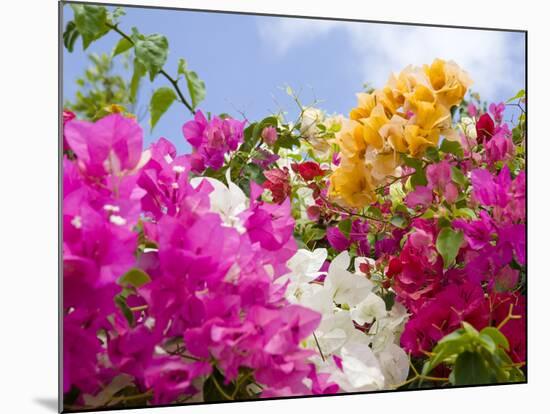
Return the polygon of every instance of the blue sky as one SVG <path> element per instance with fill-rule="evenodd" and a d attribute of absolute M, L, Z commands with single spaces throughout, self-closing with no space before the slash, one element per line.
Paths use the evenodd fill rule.
<path fill-rule="evenodd" d="M 200 108 L 213 113 L 228 113 L 240 119 L 243 112 L 249 120 L 257 120 L 282 109 L 288 111 L 291 120 L 298 109 L 284 89 L 287 84 L 299 93 L 303 104 L 321 101 L 318 106 L 330 113 L 347 113 L 356 103 L 355 95 L 366 81 L 378 88 L 383 85 L 392 71 L 398 71 L 409 64 L 419 65 L 430 62 L 436 57 L 454 60 L 468 72 L 474 81 L 472 91 L 479 91 L 488 102 L 506 100 L 524 87 L 525 69 L 524 33 L 520 33 L 346 22 L 154 9 L 126 8 L 126 15 L 121 18 L 121 29 L 128 33 L 134 25 L 144 34 L 163 33 L 170 41 L 170 53 L 165 69 L 172 75 L 176 74 L 178 58 L 185 57 L 191 70 L 195 70 L 206 83 L 207 95 Z M 75 82 L 89 64 L 85 54 L 110 52 L 120 37 L 115 33 L 110 33 L 83 51 L 79 40 L 72 54 L 64 50 L 63 95 L 65 99 L 72 99 L 77 91 Z M 147 118 L 142 120 L 146 145 L 162 136 L 173 141 L 182 153 L 190 150 L 181 132 L 181 127 L 192 115 L 177 101 L 163 117 L 151 134 Z M 139 107 L 146 107 L 154 88 L 166 85 L 166 80 L 159 76 L 153 84 L 144 80 L 138 101 Z M 72 19 L 72 9 L 65 5 L 64 22 Z M 128 71 L 123 73 L 129 81 L 132 73 Z"/>

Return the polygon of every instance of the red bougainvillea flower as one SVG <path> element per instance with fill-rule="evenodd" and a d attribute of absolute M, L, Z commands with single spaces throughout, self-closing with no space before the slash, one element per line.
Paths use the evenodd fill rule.
<path fill-rule="evenodd" d="M 313 161 L 307 161 L 302 163 L 295 163 L 291 165 L 293 171 L 297 173 L 306 181 L 310 181 L 317 177 L 323 176 L 327 172 L 321 168 L 319 164 Z"/>
<path fill-rule="evenodd" d="M 493 120 L 489 114 L 485 113 L 479 119 L 476 124 L 477 139 L 479 143 L 483 143 L 490 139 L 494 135 L 495 129 L 495 125 Z"/>
<path fill-rule="evenodd" d="M 274 169 L 264 172 L 264 176 L 266 177 L 266 181 L 264 182 L 263 187 L 271 191 L 273 198 L 273 202 L 280 204 L 290 195 L 291 190 L 290 181 L 290 177 L 289 173 L 288 168 L 284 167 L 283 169 Z"/>
<path fill-rule="evenodd" d="M 483 289 L 475 284 L 465 283 L 461 285 L 449 285 L 431 300 L 424 305 L 407 323 L 401 339 L 401 343 L 405 350 L 409 352 L 414 356 L 423 356 L 425 352 L 429 352 L 441 338 L 459 328 L 464 320 L 469 323 L 477 329 L 481 329 L 489 325 L 490 319 L 487 302 L 484 297 Z"/>
<path fill-rule="evenodd" d="M 509 355 L 515 363 L 524 362 L 526 358 L 526 339 L 525 335 L 526 323 L 526 303 L 525 296 L 515 293 L 492 293 L 489 298 L 491 318 L 493 326 L 500 326 L 500 330 L 508 339 L 510 346 L 510 350 Z M 511 314 L 513 318 L 507 318 Z"/>

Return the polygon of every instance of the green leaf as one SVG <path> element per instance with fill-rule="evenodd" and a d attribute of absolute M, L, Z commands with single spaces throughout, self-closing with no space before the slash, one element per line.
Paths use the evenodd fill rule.
<path fill-rule="evenodd" d="M 277 153 L 280 148 L 292 149 L 294 146 L 298 147 L 300 144 L 298 137 L 294 136 L 290 133 L 285 133 L 287 134 L 283 134 L 279 135 L 274 147 L 274 152 Z"/>
<path fill-rule="evenodd" d="M 418 168 L 412 176 L 411 175 L 410 182 L 412 188 L 416 188 L 418 186 L 426 186 L 427 184 L 427 178 L 424 169 L 420 168 Z"/>
<path fill-rule="evenodd" d="M 115 56 L 128 50 L 133 47 L 133 43 L 129 40 L 126 38 L 121 38 L 117 44 L 113 52 L 113 56 Z"/>
<path fill-rule="evenodd" d="M 458 184 L 463 187 L 467 186 L 468 182 L 468 180 L 461 170 L 455 166 L 454 165 L 451 169 L 451 177 L 452 181 Z"/>
<path fill-rule="evenodd" d="M 126 302 L 126 298 L 122 295 L 118 295 L 114 297 L 115 304 L 119 307 L 119 308 L 130 326 L 133 326 L 135 321 L 134 320 L 134 315 L 132 311 L 129 307 Z"/>
<path fill-rule="evenodd" d="M 264 183 L 266 179 L 263 173 L 263 171 L 261 167 L 256 164 L 252 163 L 250 163 L 245 165 L 245 174 L 249 176 L 253 181 L 260 185 Z"/>
<path fill-rule="evenodd" d="M 91 43 L 104 35 L 110 30 L 107 26 L 107 10 L 105 7 L 101 6 L 78 4 L 71 4 L 74 14 L 74 20 L 76 28 L 82 37 L 83 43 L 83 48 L 86 49 Z"/>
<path fill-rule="evenodd" d="M 436 246 L 437 250 L 444 259 L 444 266 L 447 268 L 453 264 L 458 253 L 460 247 L 463 241 L 463 233 L 460 231 L 453 231 L 450 227 L 446 227 L 441 230 L 439 234 L 436 242 Z"/>
<path fill-rule="evenodd" d="M 150 106 L 151 119 L 150 120 L 151 128 L 152 130 L 160 118 L 168 109 L 177 97 L 173 89 L 169 87 L 161 87 L 156 90 L 151 97 Z"/>
<path fill-rule="evenodd" d="M 391 218 L 390 222 L 395 226 L 402 229 L 407 227 L 407 219 L 401 215 L 396 215 Z"/>
<path fill-rule="evenodd" d="M 156 74 L 161 70 L 166 62 L 168 55 L 168 41 L 165 36 L 158 34 L 153 34 L 145 36 L 134 33 L 135 41 L 135 53 L 136 59 L 142 63 L 149 74 L 152 81 L 155 78 Z"/>
<path fill-rule="evenodd" d="M 311 227 L 307 227 L 304 233 L 303 239 L 306 244 L 312 241 L 320 240 L 324 238 L 326 234 L 326 229 L 318 227 L 312 226 Z"/>
<path fill-rule="evenodd" d="M 65 30 L 63 34 L 63 41 L 64 45 L 69 52 L 73 52 L 74 48 L 74 45 L 80 34 L 78 30 L 76 28 L 74 21 L 69 21 L 66 26 Z"/>
<path fill-rule="evenodd" d="M 116 7 L 113 11 L 112 13 L 108 13 L 108 19 L 112 21 L 113 23 L 117 23 L 120 18 L 121 17 L 127 14 L 124 9 L 125 8 L 120 7 Z"/>
<path fill-rule="evenodd" d="M 507 351 L 509 350 L 509 343 L 507 339 L 497 328 L 493 327 L 487 327 L 483 329 L 482 329 L 480 333 L 480 335 L 486 335 L 492 338 L 493 342 Z"/>
<path fill-rule="evenodd" d="M 220 371 L 215 367 L 213 373 L 204 381 L 203 388 L 203 397 L 205 402 L 227 401 L 230 399 L 227 397 L 231 397 L 235 390 L 233 384 L 226 385 L 224 382 L 225 381 L 224 377 Z"/>
<path fill-rule="evenodd" d="M 421 169 L 423 164 L 422 161 L 422 160 L 406 156 L 407 155 L 402 155 L 402 157 L 404 164 L 415 169 L 416 170 Z"/>
<path fill-rule="evenodd" d="M 438 148 L 429 146 L 426 150 L 425 153 L 428 159 L 435 162 L 439 162 L 440 160 L 440 158 Z"/>
<path fill-rule="evenodd" d="M 205 82 L 199 78 L 196 72 L 188 70 L 186 61 L 182 58 L 180 58 L 178 64 L 178 75 L 184 75 L 186 79 L 190 98 L 191 98 L 192 106 L 194 109 L 205 99 L 206 95 L 206 91 Z"/>
<path fill-rule="evenodd" d="M 151 280 L 150 276 L 146 273 L 139 269 L 135 268 L 130 270 L 119 279 L 118 283 L 121 285 L 129 285 L 138 288 L 150 282 Z"/>
<path fill-rule="evenodd" d="M 455 217 L 466 218 L 474 220 L 477 218 L 476 212 L 469 208 L 459 208 L 454 211 L 453 214 Z"/>
<path fill-rule="evenodd" d="M 455 363 L 455 366 L 453 371 L 454 375 L 454 385 L 466 385 L 487 384 L 492 382 L 492 376 L 483 357 L 478 352 L 464 352 L 459 355 Z"/>
<path fill-rule="evenodd" d="M 442 152 L 452 154 L 460 158 L 463 158 L 464 154 L 463 148 L 462 147 L 459 141 L 450 141 L 446 139 L 444 139 L 441 144 L 440 149 Z"/>
<path fill-rule="evenodd" d="M 338 223 L 338 229 L 347 237 L 349 237 L 351 231 L 352 225 L 351 219 L 347 219 Z"/>
<path fill-rule="evenodd" d="M 520 89 L 517 94 L 513 97 L 507 100 L 506 103 L 510 103 L 518 99 L 520 99 L 525 97 L 525 91 L 524 89 Z"/>
<path fill-rule="evenodd" d="M 134 58 L 134 68 L 133 73 L 130 84 L 130 102 L 134 103 L 135 102 L 141 79 L 146 73 L 146 69 L 144 65 L 138 60 Z"/>

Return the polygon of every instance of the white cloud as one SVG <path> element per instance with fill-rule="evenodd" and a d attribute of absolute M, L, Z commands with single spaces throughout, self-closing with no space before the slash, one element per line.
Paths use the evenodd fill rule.
<path fill-rule="evenodd" d="M 474 81 L 473 90 L 480 92 L 485 99 L 496 99 L 511 96 L 523 85 L 524 71 L 524 49 L 518 34 L 493 31 L 441 28 L 382 24 L 280 18 L 263 22 L 258 26 L 260 37 L 281 58 L 292 49 L 306 46 L 311 49 L 312 44 L 322 50 L 324 40 L 334 31 L 343 31 L 347 34 L 351 55 L 347 62 L 351 65 L 355 60 L 364 82 L 369 81 L 375 86 L 380 86 L 385 83 L 390 72 L 400 70 L 409 64 L 419 65 L 430 62 L 437 57 L 455 61 L 468 72 Z"/>

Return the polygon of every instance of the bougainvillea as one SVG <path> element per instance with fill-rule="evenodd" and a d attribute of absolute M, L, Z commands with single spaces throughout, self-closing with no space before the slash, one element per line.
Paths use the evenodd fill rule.
<path fill-rule="evenodd" d="M 382 88 L 358 95 L 358 104 L 347 116 L 327 114 L 319 108 L 300 106 L 299 122 L 288 122 L 280 113 L 255 122 L 196 110 L 204 87 L 182 62 L 178 72 L 189 80 L 190 112 L 174 130 L 176 139 L 188 141 L 192 151 L 179 155 L 173 142 L 161 137 L 144 149 L 142 126 L 125 109 L 103 113 L 91 122 L 69 111 L 63 111 L 63 382 L 66 408 L 88 408 L 228 400 L 523 381 L 526 357 L 526 243 L 525 100 L 523 91 L 510 101 L 519 114 L 515 122 L 506 121 L 507 103 L 468 102 L 470 78 L 456 63 L 435 58 L 432 63 L 394 73 Z M 141 40 L 133 36 L 131 48 Z"/>

